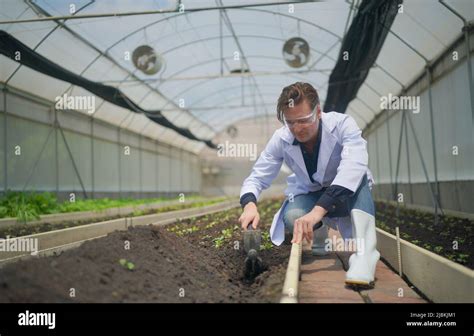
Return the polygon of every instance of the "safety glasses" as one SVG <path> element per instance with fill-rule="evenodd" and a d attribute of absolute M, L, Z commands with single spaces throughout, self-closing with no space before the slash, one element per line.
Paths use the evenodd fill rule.
<path fill-rule="evenodd" d="M 312 123 L 316 120 L 316 113 L 317 107 L 320 105 L 316 105 L 311 114 L 307 116 L 293 119 L 287 119 L 283 116 L 283 120 L 286 127 L 291 128 L 295 127 L 297 123 L 298 124 L 303 125 L 308 125 Z"/>

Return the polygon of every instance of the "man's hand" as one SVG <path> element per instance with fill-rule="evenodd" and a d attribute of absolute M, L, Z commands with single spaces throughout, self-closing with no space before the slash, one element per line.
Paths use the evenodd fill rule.
<path fill-rule="evenodd" d="M 305 215 L 295 220 L 294 227 L 292 243 L 301 243 L 304 237 L 308 243 L 311 243 L 313 236 L 313 228 L 315 224 L 319 223 L 327 212 L 325 209 L 317 205 L 312 211 Z"/>
<path fill-rule="evenodd" d="M 240 222 L 243 229 L 243 230 L 247 230 L 248 227 L 250 223 L 252 223 L 252 227 L 256 230 L 260 219 L 260 217 L 258 213 L 256 204 L 253 202 L 249 202 L 249 203 L 245 205 L 244 210 L 242 214 L 239 219 L 239 223 Z"/>

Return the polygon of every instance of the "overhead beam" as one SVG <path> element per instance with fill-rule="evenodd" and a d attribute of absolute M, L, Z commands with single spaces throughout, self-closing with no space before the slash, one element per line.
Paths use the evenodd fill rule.
<path fill-rule="evenodd" d="M 305 69 L 307 70 L 285 71 L 259 71 L 255 72 L 239 73 L 224 74 L 222 75 L 218 74 L 212 75 L 194 76 L 172 77 L 160 79 L 139 80 L 142 81 L 152 82 L 163 81 L 185 81 L 206 79 L 229 78 L 235 77 L 235 78 L 255 76 L 265 76 L 286 75 L 297 74 L 320 73 L 326 73 L 332 71 L 332 69 L 315 69 L 311 70 Z M 125 81 L 117 80 L 111 80 L 109 81 L 104 81 L 99 83 L 112 83 L 135 82 L 138 80 L 129 80 Z M 220 59 L 217 60 L 220 61 Z"/>
<path fill-rule="evenodd" d="M 182 12 L 178 5 L 176 9 L 163 10 L 133 11 L 116 13 L 108 13 L 86 14 L 74 16 L 70 15 L 66 15 L 47 17 L 27 19 L 17 20 L 6 20 L 0 21 L 0 24 L 8 24 L 25 23 L 42 22 L 56 20 L 86 19 L 102 18 L 107 17 L 119 17 L 143 15 L 163 14 L 195 12 L 214 10 L 235 9 L 256 7 L 275 6 L 293 4 L 319 2 L 319 0 L 301 0 L 299 1 L 278 2 L 236 5 L 206 7 L 192 8 L 186 9 L 183 4 L 183 8 Z"/>

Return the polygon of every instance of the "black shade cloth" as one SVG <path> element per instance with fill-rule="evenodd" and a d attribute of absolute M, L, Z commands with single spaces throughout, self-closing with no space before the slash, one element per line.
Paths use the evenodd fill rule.
<path fill-rule="evenodd" d="M 399 5 L 404 1 L 400 0 L 386 0 L 380 1 L 368 0 L 364 0 L 361 4 L 357 13 L 351 24 L 351 25 L 344 38 L 336 65 L 331 74 L 329 80 L 327 96 L 324 107 L 324 112 L 334 111 L 344 113 L 351 100 L 355 98 L 360 87 L 366 79 L 370 69 L 374 64 L 383 45 L 390 28 L 398 12 Z M 347 51 L 349 60 L 343 60 L 343 53 Z"/>
<path fill-rule="evenodd" d="M 145 110 L 141 108 L 118 89 L 114 87 L 91 81 L 64 68 L 42 56 L 5 31 L 0 30 L 0 53 L 28 67 L 44 74 L 70 83 L 81 87 L 109 102 L 113 104 L 127 109 L 133 112 L 145 114 L 152 121 L 162 126 L 173 130 L 185 137 L 191 140 L 204 142 L 209 148 L 217 149 L 217 146 L 209 140 L 201 139 L 195 136 L 189 129 L 176 126 L 163 115 L 160 110 Z M 19 61 L 15 60 L 15 55 L 18 51 L 20 56 Z"/>

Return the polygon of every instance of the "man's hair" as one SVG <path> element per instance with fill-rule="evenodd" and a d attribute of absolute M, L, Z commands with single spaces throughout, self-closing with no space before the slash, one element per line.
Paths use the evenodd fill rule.
<path fill-rule="evenodd" d="M 305 100 L 308 102 L 312 110 L 320 103 L 318 94 L 316 90 L 311 84 L 303 82 L 297 82 L 283 88 L 283 89 L 278 100 L 277 109 L 277 117 L 280 122 L 283 122 L 283 115 L 289 108 L 297 105 L 301 103 Z"/>

